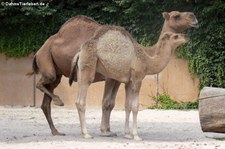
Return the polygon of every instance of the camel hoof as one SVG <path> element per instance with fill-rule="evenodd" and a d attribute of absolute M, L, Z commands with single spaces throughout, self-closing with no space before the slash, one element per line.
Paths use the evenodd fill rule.
<path fill-rule="evenodd" d="M 124 138 L 129 139 L 133 139 L 133 136 L 130 134 L 125 134 Z"/>
<path fill-rule="evenodd" d="M 83 137 L 86 139 L 93 139 L 93 137 L 92 136 L 88 134 L 84 134 Z"/>
<path fill-rule="evenodd" d="M 134 135 L 134 140 L 138 141 L 142 141 L 143 139 L 136 135 L 135 137 Z"/>
<path fill-rule="evenodd" d="M 117 134 L 113 132 L 108 131 L 106 132 L 101 132 L 101 135 L 99 136 L 106 137 L 113 137 L 117 136 Z"/>
<path fill-rule="evenodd" d="M 57 131 L 53 131 L 52 134 L 54 136 L 65 136 L 65 134 L 64 133 L 60 133 Z"/>
<path fill-rule="evenodd" d="M 64 106 L 64 104 L 61 99 L 57 96 L 56 96 L 52 98 L 55 105 L 60 106 Z"/>

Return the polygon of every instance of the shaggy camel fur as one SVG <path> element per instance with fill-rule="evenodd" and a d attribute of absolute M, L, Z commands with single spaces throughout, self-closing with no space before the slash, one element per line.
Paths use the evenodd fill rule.
<path fill-rule="evenodd" d="M 44 92 L 44 96 L 43 101 L 41 107 L 45 115 L 50 127 L 51 131 L 53 135 L 66 135 L 58 132 L 53 123 L 51 116 L 51 101 L 53 100 L 54 104 L 62 106 L 63 104 L 62 100 L 58 96 L 53 93 L 55 88 L 57 87 L 61 80 L 62 75 L 68 77 L 70 73 L 72 59 L 76 55 L 79 50 L 81 45 L 92 37 L 94 33 L 101 25 L 95 21 L 91 19 L 84 16 L 77 16 L 72 18 L 65 22 L 57 33 L 48 38 L 42 47 L 38 51 L 34 56 L 33 65 L 33 69 L 34 73 L 41 73 L 41 78 L 37 84 L 37 88 Z M 103 103 L 102 107 L 103 113 L 101 127 L 102 134 L 107 136 L 116 134 L 110 132 L 110 128 L 109 124 L 110 114 L 114 106 L 116 94 L 120 84 L 119 82 L 112 79 L 106 78 L 106 79 L 101 75 L 98 72 L 95 76 L 94 82 L 106 80 L 105 85 L 105 89 L 103 99 Z M 185 12 L 180 12 L 175 11 L 168 13 L 163 13 L 165 20 L 163 28 L 164 31 L 168 31 L 172 30 L 175 32 L 179 32 L 187 29 L 196 25 L 197 25 L 197 20 L 193 13 Z M 73 77 L 75 82 L 77 80 L 76 76 Z"/>
<path fill-rule="evenodd" d="M 125 109 L 126 113 L 125 132 L 125 138 L 133 138 L 136 140 L 141 140 L 137 133 L 137 116 L 139 103 L 138 101 L 139 93 L 142 81 L 146 75 L 156 74 L 162 71 L 166 66 L 171 58 L 172 55 L 177 47 L 187 42 L 187 40 L 184 35 L 170 32 L 166 32 L 161 35 L 157 43 L 153 46 L 149 48 L 142 48 L 131 36 L 124 28 L 113 26 L 102 26 L 95 34 L 91 39 L 82 45 L 81 50 L 74 59 L 72 66 L 73 68 L 78 67 L 78 94 L 76 104 L 78 111 L 80 119 L 81 126 L 81 130 L 84 138 L 91 138 L 86 129 L 85 112 L 87 90 L 89 86 L 93 81 L 95 77 L 95 73 L 97 72 L 103 75 L 107 78 L 111 78 L 121 83 L 125 83 L 126 89 L 126 94 Z M 131 110 L 133 114 L 133 130 L 130 134 L 129 125 L 129 119 Z M 157 51 L 155 55 L 151 56 L 147 51 Z"/>

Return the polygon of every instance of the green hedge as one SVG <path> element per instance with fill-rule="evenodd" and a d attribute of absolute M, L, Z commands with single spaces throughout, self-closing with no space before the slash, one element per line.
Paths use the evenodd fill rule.
<path fill-rule="evenodd" d="M 198 109 L 198 101 L 194 102 L 178 102 L 174 99 L 172 99 L 169 95 L 165 94 L 163 94 L 158 96 L 158 105 L 156 105 L 148 107 L 150 109 L 163 109 L 168 110 L 172 109 L 187 110 L 194 109 Z M 156 101 L 157 99 L 155 95 L 152 99 Z"/>
<path fill-rule="evenodd" d="M 52 1 L 42 0 L 45 5 L 40 7 L 18 6 L 0 6 L 0 51 L 9 56 L 19 57 L 28 55 L 29 53 L 37 51 L 49 36 L 57 32 L 61 25 L 69 18 L 76 15 L 86 15 L 93 18 L 97 21 L 103 24 L 115 24 L 125 27 L 140 43 L 147 45 L 152 45 L 158 38 L 163 21 L 161 13 L 165 11 L 179 10 L 180 11 L 191 11 L 195 13 L 200 23 L 201 27 L 197 30 L 190 30 L 188 33 L 190 37 L 190 42 L 181 48 L 178 53 L 180 57 L 188 59 L 190 69 L 193 74 L 197 73 L 201 81 L 201 87 L 208 85 L 210 86 L 225 87 L 225 77 L 224 73 L 225 55 L 225 39 L 225 3 L 220 0 L 210 0 L 206 1 L 200 0 L 173 0 L 107 0 L 109 1 L 99 0 L 94 1 L 90 0 L 61 0 L 63 1 L 56 0 Z M 18 2 L 22 0 L 14 0 L 14 2 Z M 38 1 L 32 0 L 33 3 Z"/>

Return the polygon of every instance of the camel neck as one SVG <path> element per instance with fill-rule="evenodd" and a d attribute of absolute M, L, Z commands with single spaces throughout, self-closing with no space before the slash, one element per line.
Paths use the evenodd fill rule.
<path fill-rule="evenodd" d="M 169 44 L 163 43 L 159 41 L 154 45 L 152 47 L 148 48 L 148 51 L 156 51 L 156 52 L 153 56 L 148 54 L 146 51 L 145 55 L 145 59 L 144 63 L 146 64 L 146 72 L 148 75 L 155 74 L 160 72 L 165 68 L 169 61 L 173 53 L 172 48 Z"/>
<path fill-rule="evenodd" d="M 164 23 L 159 37 L 159 39 L 161 35 L 166 32 L 171 32 L 178 33 L 180 32 L 168 26 L 167 21 L 164 21 Z M 158 53 L 158 49 L 154 47 L 155 48 L 151 47 L 146 47 L 142 46 L 142 48 L 149 54 L 147 55 L 153 56 Z"/>
<path fill-rule="evenodd" d="M 164 21 L 163 27 L 160 35 L 161 35 L 165 32 L 170 32 L 179 33 L 179 31 L 175 29 L 168 26 L 167 21 Z"/>
<path fill-rule="evenodd" d="M 144 52 L 145 57 L 143 63 L 146 64 L 146 68 L 147 74 L 155 74 L 160 72 L 165 68 L 169 61 L 173 53 L 173 51 L 174 47 L 172 47 L 169 45 L 165 43 L 160 42 L 160 39 L 156 44 L 150 47 L 145 47 L 141 45 L 139 45 Z M 167 22 L 165 21 L 163 25 L 162 32 L 161 30 L 160 37 L 163 33 L 168 32 L 172 32 L 176 33 L 180 32 L 168 26 Z"/>

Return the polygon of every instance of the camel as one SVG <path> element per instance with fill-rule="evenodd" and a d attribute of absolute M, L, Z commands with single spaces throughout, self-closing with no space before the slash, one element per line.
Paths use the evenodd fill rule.
<path fill-rule="evenodd" d="M 62 101 L 58 96 L 53 93 L 55 88 L 57 87 L 61 80 L 61 76 L 69 77 L 70 73 L 72 58 L 77 54 L 79 50 L 81 45 L 91 38 L 101 25 L 92 19 L 84 16 L 77 16 L 70 19 L 63 24 L 58 32 L 47 39 L 43 45 L 37 52 L 34 57 L 33 62 L 33 72 L 27 74 L 29 75 L 41 73 L 41 77 L 36 86 L 39 89 L 44 93 L 43 101 L 41 107 L 42 110 L 48 122 L 50 128 L 53 135 L 65 135 L 64 133 L 60 133 L 55 127 L 51 117 L 51 102 L 53 101 L 55 105 L 62 106 L 65 104 Z M 102 109 L 103 113 L 101 125 L 101 131 L 103 136 L 110 136 L 115 135 L 115 133 L 111 133 L 109 124 L 110 114 L 115 104 L 115 99 L 120 83 L 110 78 L 106 78 L 100 74 L 96 72 L 95 78 L 93 82 L 104 81 L 105 79 L 105 89 L 103 97 L 102 105 Z M 197 20 L 194 14 L 190 12 L 183 12 L 173 11 L 169 13 L 165 12 L 164 11 L 163 16 L 165 20 L 163 27 L 162 32 L 167 31 L 179 32 L 187 30 L 189 28 L 198 26 Z M 76 75 L 71 81 L 77 81 Z"/>
<path fill-rule="evenodd" d="M 102 110 L 101 131 L 101 136 L 116 136 L 116 133 L 111 132 L 110 127 L 110 118 L 111 112 L 115 105 L 115 101 L 116 95 L 120 85 L 120 82 L 110 78 L 105 78 L 105 86 L 103 98 L 102 103 Z M 161 34 L 162 34 L 167 31 L 173 32 L 176 33 L 180 33 L 192 27 L 197 28 L 199 27 L 197 18 L 195 16 L 192 12 L 183 12 L 173 11 L 169 13 L 168 12 L 164 12 L 162 13 L 163 17 L 165 20 L 162 29 Z M 156 51 L 152 50 L 147 52 L 152 56 L 153 55 L 154 55 Z M 73 77 L 70 77 L 69 84 L 71 85 L 74 79 Z M 70 72 L 72 73 L 76 73 L 76 68 L 74 70 L 75 72 Z M 141 48 L 146 48 L 144 47 L 143 47 Z"/>
<path fill-rule="evenodd" d="M 103 75 L 107 78 L 110 78 L 125 84 L 126 99 L 125 102 L 126 119 L 125 124 L 125 138 L 133 138 L 136 140 L 141 140 L 137 132 L 137 116 L 139 104 L 138 100 L 140 88 L 143 80 L 146 75 L 150 75 L 155 74 L 161 72 L 165 68 L 172 56 L 176 48 L 181 45 L 187 42 L 187 38 L 183 34 L 179 34 L 170 32 L 166 32 L 161 35 L 157 43 L 151 47 L 147 48 L 143 48 L 143 46 L 140 46 L 124 28 L 116 26 L 111 26 L 105 25 L 100 28 L 95 34 L 92 38 L 82 45 L 80 51 L 74 58 L 72 65 L 72 69 L 77 69 L 78 81 L 78 92 L 76 104 L 78 111 L 80 120 L 81 128 L 82 133 L 84 138 L 93 138 L 88 133 L 86 126 L 85 115 L 85 111 L 87 90 L 90 85 L 93 81 L 95 77 L 95 73 L 97 72 Z M 129 119 L 131 110 L 133 114 L 133 128 L 132 133 L 130 133 L 129 126 Z M 152 55 L 148 53 L 152 51 L 156 51 L 155 55 L 151 56 Z M 70 75 L 77 75 L 74 73 Z"/>

